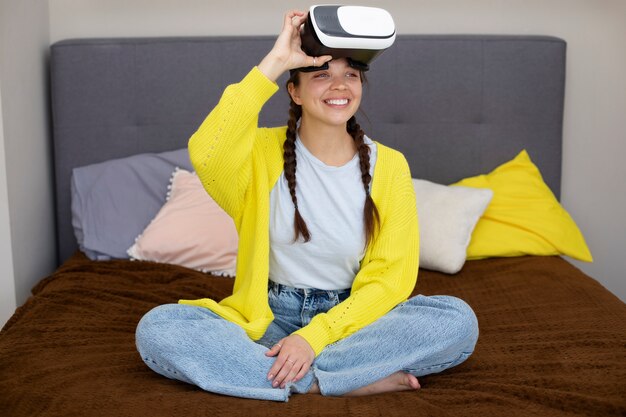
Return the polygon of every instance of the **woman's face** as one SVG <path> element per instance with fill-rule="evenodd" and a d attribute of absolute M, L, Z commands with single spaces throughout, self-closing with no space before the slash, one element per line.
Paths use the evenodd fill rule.
<path fill-rule="evenodd" d="M 358 110 L 362 95 L 362 82 L 360 72 L 349 66 L 346 59 L 330 60 L 328 69 L 312 72 L 299 72 L 299 85 L 289 84 L 288 88 L 293 101 L 297 104 L 302 106 L 302 119 L 308 123 L 317 122 L 332 125 L 344 125 Z"/>

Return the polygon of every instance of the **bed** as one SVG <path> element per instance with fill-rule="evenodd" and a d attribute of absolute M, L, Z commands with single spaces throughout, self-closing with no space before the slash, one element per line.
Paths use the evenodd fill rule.
<path fill-rule="evenodd" d="M 294 394 L 285 404 L 219 396 L 157 375 L 147 368 L 135 350 L 134 331 L 139 318 L 156 305 L 196 298 L 224 298 L 234 286 L 226 263 L 211 273 L 169 262 L 108 259 L 97 250 L 86 249 L 88 229 L 77 227 L 77 189 L 95 189 L 103 177 L 134 170 L 137 155 L 149 154 L 167 169 L 186 164 L 180 159 L 188 139 L 218 100 L 225 86 L 241 79 L 271 47 L 274 38 L 265 37 L 82 39 L 61 41 L 51 47 L 51 75 L 59 268 L 32 288 L 32 296 L 13 314 L 0 333 L 0 416 L 169 416 L 173 415 L 284 416 L 498 416 L 626 416 L 626 305 L 558 254 L 519 253 L 506 256 L 464 256 L 458 271 L 446 272 L 422 265 L 414 293 L 456 295 L 472 305 L 480 323 L 480 337 L 473 357 L 454 369 L 421 378 L 422 390 L 354 398 L 332 398 Z M 481 178 L 526 149 L 555 200 L 560 194 L 561 152 L 566 42 L 548 36 L 411 36 L 402 36 L 372 66 L 360 121 L 369 136 L 406 154 L 413 176 L 444 187 L 465 178 Z M 276 94 L 264 107 L 259 125 L 276 126 L 286 123 L 287 98 L 285 92 Z M 129 195 L 110 192 L 108 200 L 131 205 L 118 219 L 123 233 L 135 204 Z M 89 181 L 78 183 L 82 167 L 99 167 L 113 160 L 131 161 L 129 166 L 90 171 Z M 165 204 L 168 173 L 160 192 L 153 192 L 156 205 Z M 479 211 L 470 232 L 476 231 L 486 212 Z"/>

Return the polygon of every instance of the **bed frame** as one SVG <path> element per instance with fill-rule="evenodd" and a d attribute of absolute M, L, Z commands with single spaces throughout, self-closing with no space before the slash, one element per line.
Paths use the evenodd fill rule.
<path fill-rule="evenodd" d="M 421 378 L 422 389 L 417 392 L 397 392 L 357 398 L 293 395 L 287 403 L 251 400 L 208 393 L 195 386 L 162 377 L 142 363 L 135 346 L 135 329 L 142 316 L 155 306 L 183 299 L 209 298 L 220 300 L 232 293 L 233 279 L 198 272 L 178 265 L 124 260 L 92 261 L 77 252 L 52 274 L 41 280 L 0 332 L 0 416 L 130 416 L 134 417 L 227 415 L 237 417 L 262 416 L 502 416 L 519 417 L 626 416 L 626 320 L 626 305 L 591 278 L 558 256 L 528 256 L 470 261 L 454 276 L 421 268 L 414 294 L 447 294 L 465 299 L 477 314 L 481 333 L 473 357 L 451 370 Z M 566 42 L 552 37 L 526 36 L 454 36 L 400 36 L 394 46 L 373 63 L 359 121 L 370 137 L 402 151 L 410 162 L 413 176 L 445 184 L 491 170 L 526 148 L 555 194 L 559 196 Z M 216 103 L 225 86 L 241 79 L 272 46 L 273 38 L 223 38 L 98 39 L 62 41 L 52 46 L 51 61 L 59 258 L 62 262 L 77 250 L 71 224 L 70 177 L 73 168 L 123 156 L 183 148 L 194 130 Z M 287 96 L 283 89 L 266 104 L 259 123 L 268 126 L 284 124 L 287 118 Z"/>
<path fill-rule="evenodd" d="M 435 36 L 414 35 L 398 37 L 394 45 L 372 64 L 359 120 L 368 136 L 405 153 L 414 177 L 447 184 L 465 177 L 488 172 L 526 148 L 556 196 L 560 195 L 561 152 L 566 43 L 558 38 L 543 36 Z M 71 223 L 70 196 L 70 178 L 73 168 L 138 153 L 166 151 L 185 147 L 189 137 L 216 103 L 226 85 L 239 81 L 272 47 L 275 37 L 222 37 L 218 38 L 162 38 L 65 40 L 52 45 L 51 76 L 59 264 L 77 249 Z M 260 118 L 260 125 L 271 126 L 285 125 L 287 118 L 288 100 L 284 88 L 266 104 Z"/>

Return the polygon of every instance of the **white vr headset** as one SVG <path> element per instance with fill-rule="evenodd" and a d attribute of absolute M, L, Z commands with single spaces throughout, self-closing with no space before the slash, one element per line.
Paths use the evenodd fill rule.
<path fill-rule="evenodd" d="M 347 58 L 352 67 L 365 71 L 369 70 L 369 65 L 377 56 L 394 43 L 396 34 L 393 18 L 386 10 L 380 8 L 357 6 L 327 5 L 314 5 L 309 9 L 308 17 L 301 30 L 301 42 L 303 51 L 311 56 L 331 55 L 334 59 L 341 58 Z M 298 70 L 307 72 L 328 68 L 327 62 L 324 66 L 300 68 Z"/>

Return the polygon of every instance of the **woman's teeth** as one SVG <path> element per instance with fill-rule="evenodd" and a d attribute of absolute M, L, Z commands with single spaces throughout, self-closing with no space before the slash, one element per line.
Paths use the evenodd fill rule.
<path fill-rule="evenodd" d="M 347 99 L 331 99 L 324 101 L 328 104 L 335 105 L 345 105 L 349 102 L 348 101 Z"/>

